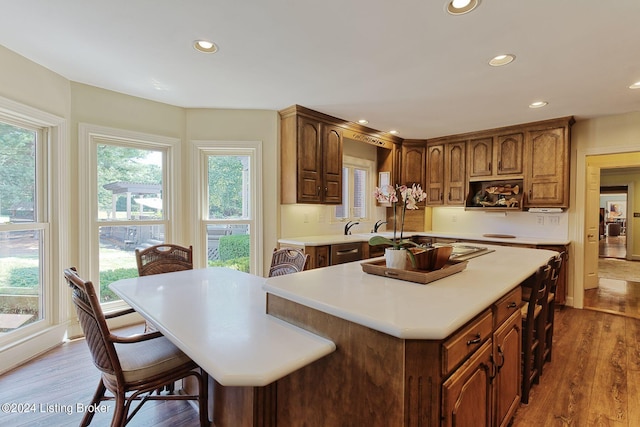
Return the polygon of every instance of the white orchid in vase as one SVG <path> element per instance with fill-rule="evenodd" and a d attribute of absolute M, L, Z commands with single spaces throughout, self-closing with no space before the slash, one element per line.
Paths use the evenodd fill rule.
<path fill-rule="evenodd" d="M 394 217 L 393 222 L 393 238 L 391 239 L 381 236 L 374 236 L 369 240 L 369 244 L 373 246 L 380 245 L 389 245 L 395 249 L 401 249 L 405 246 L 420 246 L 411 240 L 403 238 L 404 226 L 406 210 L 418 210 L 418 203 L 422 202 L 426 198 L 426 194 L 419 184 L 413 184 L 410 188 L 405 185 L 395 186 L 389 185 L 381 187 L 376 187 L 374 195 L 378 202 L 385 204 L 392 204 Z M 400 239 L 397 238 L 397 204 L 401 198 L 402 200 L 401 226 L 400 229 Z M 411 262 L 415 264 L 412 252 L 408 251 Z"/>

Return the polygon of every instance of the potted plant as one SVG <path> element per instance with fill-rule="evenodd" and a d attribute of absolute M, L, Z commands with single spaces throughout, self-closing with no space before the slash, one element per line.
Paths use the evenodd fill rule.
<path fill-rule="evenodd" d="M 374 193 L 374 197 L 382 204 L 391 204 L 393 209 L 393 238 L 391 239 L 381 236 L 374 236 L 369 240 L 369 244 L 373 246 L 380 245 L 388 245 L 389 247 L 385 249 L 385 257 L 387 268 L 405 269 L 406 261 L 408 255 L 415 268 L 415 259 L 412 252 L 406 249 L 407 246 L 420 246 L 411 240 L 403 238 L 405 214 L 407 209 L 414 210 L 418 209 L 417 204 L 426 199 L 426 194 L 421 188 L 420 184 L 413 184 L 410 188 L 405 185 L 396 186 L 388 185 L 381 187 L 377 187 Z M 400 237 L 397 239 L 397 204 L 401 198 L 402 207 L 400 231 Z"/>

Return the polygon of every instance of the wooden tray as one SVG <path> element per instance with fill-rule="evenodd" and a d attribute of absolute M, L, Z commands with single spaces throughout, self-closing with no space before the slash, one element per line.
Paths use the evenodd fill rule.
<path fill-rule="evenodd" d="M 467 267 L 468 261 L 449 261 L 442 269 L 433 271 L 414 269 L 410 267 L 404 270 L 389 268 L 386 267 L 386 261 L 383 259 L 374 261 L 362 262 L 361 265 L 364 272 L 385 277 L 425 284 L 435 281 L 462 271 Z"/>

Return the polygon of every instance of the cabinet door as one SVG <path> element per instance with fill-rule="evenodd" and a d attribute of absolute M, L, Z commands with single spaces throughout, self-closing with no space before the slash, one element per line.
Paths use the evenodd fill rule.
<path fill-rule="evenodd" d="M 484 137 L 486 138 L 473 139 L 468 142 L 469 170 L 469 177 L 487 177 L 492 175 L 493 149 L 493 137 Z"/>
<path fill-rule="evenodd" d="M 444 202 L 443 198 L 444 188 L 444 145 L 434 145 L 427 148 L 427 180 L 425 188 L 427 194 L 426 205 L 442 205 Z"/>
<path fill-rule="evenodd" d="M 521 372 L 521 314 L 518 309 L 494 333 L 493 348 L 493 356 L 496 367 L 496 377 L 494 381 L 495 415 L 493 425 L 502 427 L 508 425 L 520 402 L 521 386 L 520 376 Z"/>
<path fill-rule="evenodd" d="M 560 127 L 549 129 L 529 131 L 527 141 L 527 159 L 528 171 L 525 184 L 528 191 L 528 196 L 526 206 L 535 207 L 568 207 L 568 173 L 569 169 L 568 148 L 568 139 L 565 133 L 566 128 Z"/>
<path fill-rule="evenodd" d="M 322 181 L 321 170 L 322 165 L 321 160 L 321 151 L 322 153 L 320 122 L 302 117 L 300 117 L 298 122 L 297 155 L 297 162 L 298 166 L 297 175 L 297 201 L 300 203 L 319 203 L 321 200 Z"/>
<path fill-rule="evenodd" d="M 442 426 L 451 427 L 456 426 L 460 427 L 467 426 L 490 426 L 491 417 L 491 360 L 492 342 L 490 338 L 474 355 L 457 370 L 453 374 L 442 386 Z"/>
<path fill-rule="evenodd" d="M 524 137 L 522 133 L 515 133 L 513 134 L 497 136 L 496 153 L 497 167 L 496 171 L 498 175 L 523 175 L 523 145 Z"/>
<path fill-rule="evenodd" d="M 410 186 L 414 184 L 419 184 L 424 190 L 425 184 L 424 180 L 425 162 L 425 155 L 426 149 L 424 143 L 419 144 L 407 143 L 402 143 L 402 163 L 400 184 Z"/>
<path fill-rule="evenodd" d="M 342 136 L 341 129 L 335 126 L 326 125 L 322 125 L 322 137 L 321 141 L 322 153 L 322 169 L 323 173 L 322 186 L 322 202 L 329 204 L 342 204 Z"/>
<path fill-rule="evenodd" d="M 459 142 L 446 144 L 445 174 L 446 204 L 451 205 L 463 205 L 466 200 L 466 165 L 465 161 L 466 157 L 465 153 L 466 147 L 466 142 Z"/>
<path fill-rule="evenodd" d="M 318 268 L 325 267 L 329 265 L 329 254 L 330 246 L 306 246 L 304 249 L 305 253 L 309 255 L 309 259 L 307 267 L 309 269 L 313 269 Z"/>

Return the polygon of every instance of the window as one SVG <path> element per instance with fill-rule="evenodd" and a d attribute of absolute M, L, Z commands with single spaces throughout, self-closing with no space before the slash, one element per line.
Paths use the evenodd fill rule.
<path fill-rule="evenodd" d="M 261 147 L 259 143 L 213 142 L 194 142 L 194 162 L 200 165 L 201 173 L 196 173 L 197 184 L 193 187 L 199 189 L 199 201 L 201 216 L 201 233 L 196 239 L 203 251 L 197 251 L 206 254 L 206 265 L 228 267 L 255 274 L 262 271 L 261 248 L 260 192 L 259 179 L 261 175 Z"/>
<path fill-rule="evenodd" d="M 45 252 L 46 244 L 49 240 L 49 226 L 47 222 L 46 199 L 46 181 L 44 163 L 46 145 L 42 142 L 46 130 L 9 123 L 0 119 L 0 336 L 45 319 L 45 291 L 49 291 L 48 277 L 45 271 L 47 256 Z"/>
<path fill-rule="evenodd" d="M 85 227 L 88 243 L 83 274 L 91 277 L 99 291 L 100 300 L 106 307 L 121 304 L 118 297 L 107 287 L 115 280 L 138 276 L 134 249 L 141 249 L 165 242 L 175 242 L 176 238 L 172 228 L 171 218 L 172 182 L 168 181 L 170 165 L 175 164 L 175 151 L 178 141 L 170 138 L 81 125 L 87 150 L 84 155 L 88 157 L 87 164 L 89 169 L 86 176 L 91 177 L 81 191 L 86 192 L 86 200 L 91 200 L 81 220 L 89 220 Z"/>
<path fill-rule="evenodd" d="M 374 165 L 372 161 L 354 158 L 345 156 L 343 163 L 343 204 L 335 207 L 335 220 L 365 219 L 369 217 L 371 212 L 373 196 L 373 185 L 371 182 L 373 175 Z"/>

